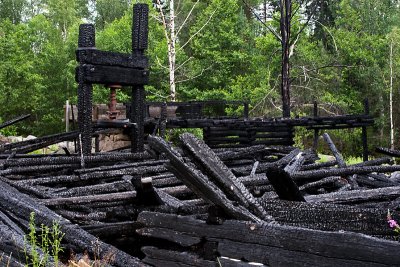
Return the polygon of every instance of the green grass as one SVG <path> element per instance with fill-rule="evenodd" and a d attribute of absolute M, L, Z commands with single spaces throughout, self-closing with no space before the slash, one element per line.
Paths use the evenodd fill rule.
<path fill-rule="evenodd" d="M 355 157 L 351 156 L 347 158 L 346 157 L 345 161 L 347 165 L 351 165 L 363 162 L 363 158 L 361 157 Z"/>
<path fill-rule="evenodd" d="M 351 156 L 344 159 L 346 164 L 347 165 L 351 165 L 363 162 L 363 158 L 361 157 L 357 157 Z M 335 160 L 334 156 L 322 154 L 318 154 L 318 157 L 321 158 L 317 161 L 315 162 L 319 163 L 322 163 Z"/>

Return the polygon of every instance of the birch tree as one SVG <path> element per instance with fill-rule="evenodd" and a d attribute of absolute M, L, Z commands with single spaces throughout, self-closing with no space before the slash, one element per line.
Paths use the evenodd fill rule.
<path fill-rule="evenodd" d="M 187 24 L 200 0 L 196 0 L 189 11 L 184 18 L 181 24 L 179 25 L 176 23 L 178 14 L 181 14 L 181 10 L 177 10 L 181 1 L 176 5 L 174 0 L 167 0 L 163 2 L 160 0 L 156 0 L 157 6 L 160 16 L 160 20 L 163 26 L 168 50 L 168 61 L 169 83 L 169 96 L 171 101 L 177 101 L 177 95 L 176 86 L 178 82 L 176 78 L 176 73 L 179 69 L 183 69 L 186 64 L 192 59 L 190 58 L 186 59 L 186 60 L 178 65 L 177 62 L 177 53 L 182 50 L 204 29 L 213 17 L 213 14 L 210 16 L 208 21 L 197 32 L 192 35 L 182 44 L 179 45 L 181 39 L 179 38 L 183 28 L 187 26 Z M 178 43 L 179 47 L 177 49 Z"/>

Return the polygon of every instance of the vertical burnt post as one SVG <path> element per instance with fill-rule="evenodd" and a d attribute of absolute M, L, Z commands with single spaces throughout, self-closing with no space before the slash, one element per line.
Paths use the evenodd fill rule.
<path fill-rule="evenodd" d="M 78 140 L 79 154 L 81 150 L 83 155 L 87 155 L 91 154 L 92 142 L 92 83 L 85 82 L 84 75 L 82 68 L 78 68 L 77 74 L 77 78 L 79 83 L 78 88 L 78 123 L 80 135 L 80 140 Z M 95 29 L 94 25 L 90 24 L 81 24 L 79 28 L 78 48 L 78 52 L 83 49 L 95 49 Z M 79 59 L 79 62 L 81 66 L 84 64 L 83 60 Z"/>
<path fill-rule="evenodd" d="M 363 153 L 363 161 L 368 161 L 368 150 L 367 133 L 367 126 L 363 126 L 362 129 L 362 135 Z M 369 102 L 367 98 L 364 101 L 364 113 L 365 115 L 369 115 Z"/>
<path fill-rule="evenodd" d="M 131 121 L 137 125 L 132 128 L 131 136 L 132 144 L 132 152 L 139 152 L 144 150 L 144 126 L 145 104 L 145 94 L 144 85 L 136 85 L 132 87 L 131 108 Z M 132 51 L 133 57 L 138 56 L 143 56 L 148 44 L 148 14 L 149 10 L 147 4 L 135 4 L 133 8 L 132 42 Z"/>
<path fill-rule="evenodd" d="M 243 110 L 244 119 L 248 119 L 249 117 L 249 102 L 246 101 L 243 103 L 244 107 L 244 112 Z"/>
<path fill-rule="evenodd" d="M 161 105 L 160 125 L 159 132 L 160 137 L 165 138 L 166 133 L 166 129 L 167 115 L 168 117 L 167 110 L 167 103 L 165 102 L 164 101 Z"/>
<path fill-rule="evenodd" d="M 318 129 L 314 129 L 314 134 L 313 145 L 313 149 L 315 153 L 317 150 L 318 145 L 319 131 Z M 314 101 L 314 105 L 313 114 L 314 118 L 318 117 L 318 105 L 316 101 Z"/>

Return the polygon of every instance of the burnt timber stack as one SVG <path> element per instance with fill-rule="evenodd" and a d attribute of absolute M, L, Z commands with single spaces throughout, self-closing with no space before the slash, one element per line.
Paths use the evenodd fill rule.
<path fill-rule="evenodd" d="M 0 145 L 0 261 L 0 265 L 25 266 L 24 237 L 29 229 L 30 212 L 35 212 L 37 225 L 51 225 L 55 221 L 59 222 L 63 233 L 64 261 L 68 259 L 70 250 L 78 254 L 86 250 L 91 257 L 112 258 L 108 266 L 251 266 L 250 261 L 266 266 L 400 266 L 400 258 L 396 257 L 400 248 L 396 233 L 387 225 L 387 213 L 390 209 L 393 219 L 398 219 L 400 206 L 400 165 L 395 165 L 389 156 L 347 166 L 328 134 L 323 135 L 336 160 L 318 164 L 313 150 L 302 150 L 292 147 L 294 127 L 304 126 L 318 134 L 320 130 L 359 127 L 365 128 L 374 122 L 369 114 L 331 117 L 313 117 L 290 119 L 249 119 L 245 102 L 243 118 L 224 117 L 214 118 L 200 116 L 204 103 L 181 104 L 181 117 L 168 118 L 168 104 L 161 103 L 159 116 L 147 116 L 146 109 L 155 103 L 145 103 L 144 86 L 148 79 L 148 61 L 144 54 L 147 44 L 147 5 L 134 5 L 133 47 L 131 55 L 96 50 L 94 40 L 94 28 L 90 25 L 82 25 L 77 54 L 79 65 L 77 70 L 79 131 L 54 135 L 17 143 Z M 110 121 L 93 125 L 91 119 L 91 91 L 93 83 L 133 86 L 129 122 Z M 91 138 L 110 127 L 127 127 L 132 137 L 132 147 L 113 152 L 91 153 Z M 66 140 L 75 140 L 79 148 L 75 154 L 65 149 L 66 154 L 34 155 L 26 153 Z M 173 146 L 163 138 L 166 128 L 201 128 L 204 132 L 204 141 L 188 133 L 181 134 L 178 146 Z M 379 152 L 399 158 L 400 152 L 380 148 Z M 146 136 L 146 127 L 154 133 Z M 10 122 L 15 123 L 24 116 Z"/>
<path fill-rule="evenodd" d="M 23 261 L 22 252 L 24 247 L 23 236 L 27 231 L 30 212 L 35 212 L 37 223 L 49 225 L 55 220 L 59 221 L 65 234 L 63 245 L 66 250 L 94 252 L 92 244 L 98 237 L 103 257 L 111 252 L 115 257 L 111 266 L 220 266 L 248 266 L 248 262 L 257 262 L 267 266 L 381 266 L 395 266 L 400 264 L 396 255 L 400 245 L 395 239 L 397 235 L 387 225 L 387 212 L 389 208 L 397 219 L 400 196 L 400 181 L 391 172 L 400 171 L 400 167 L 386 157 L 340 168 L 335 167 L 338 161 L 315 163 L 315 156 L 309 151 L 304 151 L 291 147 L 270 147 L 262 145 L 239 148 L 210 149 L 204 142 L 190 134 L 182 134 L 179 148 L 174 148 L 161 137 L 153 136 L 148 137 L 149 146 L 142 153 L 118 152 L 93 154 L 89 156 L 71 155 L 39 156 L 6 152 L 0 153 L 1 176 L 0 209 L 1 253 L 12 256 L 16 266 Z"/>

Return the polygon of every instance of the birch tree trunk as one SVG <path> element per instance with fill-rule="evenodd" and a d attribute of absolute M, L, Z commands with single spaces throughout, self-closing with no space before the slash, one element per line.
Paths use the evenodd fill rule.
<path fill-rule="evenodd" d="M 169 66 L 170 88 L 170 97 L 172 102 L 176 102 L 176 83 L 175 79 L 176 57 L 176 36 L 175 21 L 175 17 L 174 0 L 169 0 L 170 8 L 170 42 L 168 42 L 169 50 L 168 48 L 169 54 Z"/>
<path fill-rule="evenodd" d="M 390 101 L 390 112 L 389 110 L 390 116 L 390 145 L 391 149 L 394 149 L 394 132 L 393 113 L 393 39 L 391 39 L 390 42 Z"/>

